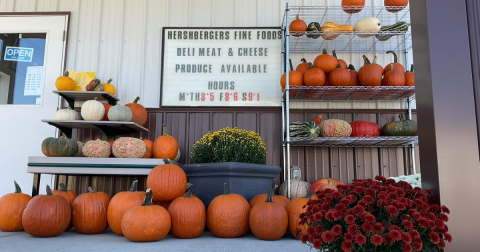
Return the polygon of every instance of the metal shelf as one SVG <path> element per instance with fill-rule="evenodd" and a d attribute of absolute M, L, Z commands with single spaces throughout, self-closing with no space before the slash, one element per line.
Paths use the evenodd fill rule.
<path fill-rule="evenodd" d="M 64 133 L 68 138 L 72 138 L 72 129 L 99 129 L 106 134 L 109 139 L 113 138 L 117 135 L 129 134 L 134 133 L 140 131 L 147 131 L 149 130 L 133 122 L 104 121 L 94 121 L 74 120 L 70 121 L 60 120 L 45 120 L 45 119 L 41 121 L 56 127 Z"/>
<path fill-rule="evenodd" d="M 325 137 L 311 138 L 295 137 L 291 137 L 289 142 L 291 146 L 308 146 L 331 147 L 362 147 L 366 148 L 375 147 L 411 147 L 418 144 L 418 137 L 416 136 L 387 137 L 382 136 L 383 137 Z"/>
<path fill-rule="evenodd" d="M 359 86 L 344 86 L 340 87 L 334 86 L 291 86 L 289 89 L 289 98 L 293 100 L 314 101 L 324 100 L 325 101 L 337 101 L 341 100 L 346 101 L 350 100 L 351 101 L 355 100 L 360 101 L 387 100 L 399 100 L 408 99 L 413 100 L 415 96 L 415 87 L 377 86 L 379 87 Z"/>
<path fill-rule="evenodd" d="M 74 109 L 74 101 L 81 101 L 92 100 L 96 98 L 98 99 L 96 100 L 106 100 L 111 106 L 116 105 L 119 100 L 116 96 L 114 96 L 107 92 L 91 91 L 65 91 L 53 90 L 53 94 L 54 93 L 64 98 L 68 103 L 71 108 Z"/>

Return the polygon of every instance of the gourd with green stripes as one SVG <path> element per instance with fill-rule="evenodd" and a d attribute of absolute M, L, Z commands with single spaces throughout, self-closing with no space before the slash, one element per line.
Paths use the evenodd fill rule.
<path fill-rule="evenodd" d="M 320 133 L 320 128 L 318 124 L 313 121 L 309 122 L 292 122 L 290 125 L 290 137 L 307 137 L 309 138 L 318 137 Z"/>
<path fill-rule="evenodd" d="M 378 40 L 382 41 L 386 41 L 395 35 L 393 35 L 382 34 L 382 32 L 390 32 L 388 33 L 394 32 L 396 33 L 407 32 L 409 28 L 410 24 L 406 22 L 398 22 L 394 24 L 387 26 L 382 26 L 380 30 L 379 34 L 375 35 Z"/>

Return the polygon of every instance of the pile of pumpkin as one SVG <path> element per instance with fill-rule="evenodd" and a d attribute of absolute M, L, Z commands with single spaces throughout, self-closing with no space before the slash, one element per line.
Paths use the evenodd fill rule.
<path fill-rule="evenodd" d="M 365 5 L 365 0 L 342 0 L 341 4 L 344 11 L 349 14 L 354 13 L 358 13 L 363 10 L 363 8 Z M 408 4 L 410 0 L 384 0 L 384 5 L 386 10 L 394 13 L 404 9 Z"/>
<path fill-rule="evenodd" d="M 73 79 L 69 77 L 69 73 L 70 72 L 66 71 L 63 76 L 61 76 L 57 78 L 55 83 L 57 90 L 62 91 L 82 91 L 81 87 L 78 85 L 76 83 Z M 115 95 L 116 94 L 116 90 L 115 86 L 111 84 L 112 80 L 111 78 L 106 82 L 108 83 L 101 83 L 101 81 L 97 79 L 94 79 L 89 82 L 86 87 L 86 91 L 102 91 L 110 93 L 111 95 Z"/>
<path fill-rule="evenodd" d="M 349 123 L 343 120 L 337 119 L 330 119 L 322 121 L 322 116 L 320 115 L 312 121 L 308 122 L 297 121 L 290 124 L 290 137 L 304 137 L 308 138 L 323 137 L 377 137 L 381 135 L 384 136 L 417 136 L 417 125 L 415 121 L 409 120 L 403 120 L 403 116 L 400 116 L 400 121 L 389 122 L 382 127 L 375 123 L 367 121 L 356 121 Z"/>

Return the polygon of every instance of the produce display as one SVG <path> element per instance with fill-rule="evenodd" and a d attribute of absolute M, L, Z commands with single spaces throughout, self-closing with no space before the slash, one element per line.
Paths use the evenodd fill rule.
<path fill-rule="evenodd" d="M 115 86 L 110 83 L 113 81 L 111 77 L 107 82 L 108 83 L 102 83 L 101 86 L 103 87 L 103 91 L 110 93 L 111 95 L 115 95 L 116 94 L 116 90 Z"/>
<path fill-rule="evenodd" d="M 386 34 L 382 34 L 382 32 L 397 32 L 395 33 L 407 32 L 409 28 L 410 24 L 409 24 L 405 22 L 401 21 L 402 22 L 398 22 L 392 25 L 384 26 L 382 26 L 379 33 L 375 35 L 376 38 L 381 41 L 386 41 L 395 35 Z"/>
<path fill-rule="evenodd" d="M 131 121 L 132 121 L 142 126 L 143 126 L 147 123 L 148 115 L 148 114 L 145 108 L 140 104 L 138 104 L 138 102 L 140 99 L 140 97 L 136 97 L 136 98 L 133 103 L 126 104 L 125 106 L 131 109 L 132 117 Z"/>
<path fill-rule="evenodd" d="M 190 186 L 185 196 L 176 198 L 170 205 L 167 209 L 171 217 L 171 232 L 176 238 L 180 238 L 187 239 L 199 237 L 203 232 L 205 228 L 206 222 L 206 211 L 205 206 L 202 201 L 198 198 L 192 195 L 192 187 Z"/>
<path fill-rule="evenodd" d="M 357 22 L 356 22 L 353 28 L 354 31 L 362 33 L 376 33 L 380 31 L 382 26 L 380 20 L 374 17 L 369 17 L 358 20 Z M 368 37 L 372 36 L 372 34 L 356 34 L 360 37 Z"/>
<path fill-rule="evenodd" d="M 102 121 L 109 121 L 108 116 L 109 109 L 113 106 L 107 103 L 102 103 L 103 107 L 104 105 L 104 111 L 105 109 L 104 115 L 102 119 Z"/>
<path fill-rule="evenodd" d="M 300 180 L 297 176 L 294 180 L 290 180 L 290 198 L 293 199 L 301 197 L 305 197 L 308 195 L 311 184 L 305 181 Z M 285 196 L 283 197 L 288 197 L 287 186 L 287 181 L 285 181 L 280 185 L 279 190 L 279 194 Z M 290 204 L 288 202 L 287 206 Z"/>
<path fill-rule="evenodd" d="M 141 140 L 145 143 L 146 149 L 145 153 L 143 157 L 144 158 L 151 158 L 153 155 L 153 151 L 152 153 L 154 143 L 150 140 L 146 139 L 139 139 Z M 175 161 L 177 161 L 176 159 Z M 178 152 L 179 154 L 179 151 Z"/>
<path fill-rule="evenodd" d="M 304 74 L 303 79 L 305 85 L 308 86 L 322 86 L 325 84 L 326 78 L 325 74 L 322 69 L 318 68 L 311 68 Z"/>
<path fill-rule="evenodd" d="M 114 121 L 131 122 L 133 118 L 133 114 L 131 109 L 129 107 L 118 104 L 116 105 L 111 107 L 108 112 L 108 120 L 110 121 Z M 102 117 L 103 119 L 103 114 Z"/>
<path fill-rule="evenodd" d="M 377 64 L 372 64 L 368 58 L 364 55 L 363 56 L 364 62 L 364 66 L 360 68 L 358 75 L 359 75 L 359 81 L 362 86 L 381 86 L 382 82 L 383 68 Z"/>
<path fill-rule="evenodd" d="M 313 194 L 317 194 L 317 192 L 327 189 L 337 190 L 336 187 L 338 185 L 344 185 L 344 183 L 338 180 L 337 180 L 330 178 L 323 178 L 317 180 L 311 185 L 310 190 Z"/>
<path fill-rule="evenodd" d="M 385 74 L 384 78 L 382 82 L 382 85 L 387 86 L 405 86 L 405 76 L 404 72 L 399 70 L 393 65 L 391 65 L 391 70 L 387 72 L 385 72 Z"/>
<path fill-rule="evenodd" d="M 307 32 L 319 32 L 321 31 L 321 27 L 319 23 L 317 22 L 312 22 L 308 24 L 307 28 Z M 316 35 L 310 34 L 307 33 L 306 37 L 316 39 L 320 37 L 320 35 Z"/>
<path fill-rule="evenodd" d="M 321 35 L 323 39 L 328 40 L 333 40 L 338 37 L 340 32 L 341 33 L 352 32 L 354 29 L 354 27 L 350 25 L 341 25 L 335 22 L 329 21 L 324 23 L 323 23 L 321 27 L 322 35 Z"/>
<path fill-rule="evenodd" d="M 286 207 L 290 201 L 286 196 L 280 195 L 275 195 L 273 190 L 271 197 L 272 202 L 276 203 L 281 206 Z M 259 194 L 252 198 L 249 203 L 251 209 L 257 204 L 263 202 L 264 202 L 267 200 L 268 194 Z"/>
<path fill-rule="evenodd" d="M 84 157 L 83 150 L 84 143 L 80 141 L 76 141 L 78 146 L 78 148 L 77 152 L 76 157 Z"/>
<path fill-rule="evenodd" d="M 113 145 L 112 146 L 112 151 L 113 155 L 117 158 L 140 158 L 144 157 L 147 148 L 145 143 L 141 140 L 137 138 L 129 137 L 121 137 L 116 140 L 115 140 Z"/>
<path fill-rule="evenodd" d="M 298 65 L 297 66 L 295 70 L 295 71 L 302 72 L 300 73 L 304 74 L 309 70 L 311 69 L 310 64 L 311 63 L 309 63 L 304 59 L 306 58 L 302 58 L 301 61 L 302 63 Z"/>
<path fill-rule="evenodd" d="M 351 79 L 350 86 L 359 86 L 360 84 L 358 72 L 356 71 L 354 66 L 351 63 L 348 68 L 351 75 Z"/>
<path fill-rule="evenodd" d="M 72 207 L 74 201 L 77 196 L 77 195 L 74 191 L 70 190 L 67 190 L 67 188 L 65 184 L 64 183 L 60 183 L 60 189 L 58 190 L 53 190 L 52 193 L 54 195 L 59 195 L 65 198 L 69 203 Z"/>
<path fill-rule="evenodd" d="M 303 76 L 302 72 L 298 71 L 290 71 L 289 74 L 289 86 L 302 86 L 303 84 Z M 284 73 L 281 78 L 280 83 L 283 89 L 286 87 L 286 73 Z"/>
<path fill-rule="evenodd" d="M 327 74 L 334 70 L 337 66 L 338 63 L 336 58 L 328 53 L 326 49 L 323 49 L 323 54 L 317 56 L 314 61 L 313 65 L 315 68 L 319 68 Z"/>
<path fill-rule="evenodd" d="M 26 194 L 22 193 L 20 186 L 14 180 L 15 189 L 14 193 L 9 193 L 1 197 L 0 198 L 0 230 L 6 232 L 15 232 L 24 230 L 22 222 L 22 216 L 25 208 L 29 202 L 32 198 L 31 196 Z"/>
<path fill-rule="evenodd" d="M 313 121 L 308 122 L 304 122 L 298 121 L 296 122 L 292 122 L 289 127 L 290 127 L 290 137 L 307 137 L 309 138 L 318 137 L 320 133 L 320 125 Z"/>
<path fill-rule="evenodd" d="M 341 5 L 343 9 L 346 13 L 357 13 L 363 10 L 363 8 L 365 5 L 365 0 L 342 0 Z"/>
<path fill-rule="evenodd" d="M 182 168 L 174 164 L 170 164 L 168 160 L 164 159 L 165 164 L 159 165 L 152 169 L 149 174 L 146 182 L 147 188 L 151 188 L 153 192 L 153 201 L 171 201 L 178 197 L 182 196 L 184 194 L 187 184 L 187 178 L 185 173 Z"/>
<path fill-rule="evenodd" d="M 333 49 L 332 54 L 337 60 L 337 63 L 340 64 L 342 69 L 348 69 L 347 63 L 342 59 L 338 59 L 337 54 L 336 56 L 336 51 L 334 50 Z"/>
<path fill-rule="evenodd" d="M 77 142 L 74 140 L 63 137 L 57 138 L 52 137 L 48 137 L 42 142 L 41 149 L 43 154 L 48 157 L 72 157 L 76 156 L 78 152 L 78 147 L 79 149 Z"/>
<path fill-rule="evenodd" d="M 408 86 L 415 86 L 414 69 L 413 64 L 412 63 L 410 70 L 405 73 L 405 85 Z"/>
<path fill-rule="evenodd" d="M 283 237 L 288 227 L 288 215 L 285 206 L 275 203 L 272 199 L 275 188 L 272 188 L 268 194 L 265 200 L 260 201 L 252 207 L 250 211 L 249 218 L 249 222 L 250 228 L 253 234 L 258 238 L 264 240 L 277 240 Z"/>
<path fill-rule="evenodd" d="M 343 120 L 335 119 L 327 119 L 329 120 L 321 121 L 323 122 L 319 125 L 320 131 L 320 136 L 325 137 L 348 137 L 352 134 L 352 129 L 351 125 L 347 122 Z"/>
<path fill-rule="evenodd" d="M 317 124 L 320 125 L 321 124 L 323 115 L 317 115 L 319 116 L 315 117 L 313 121 Z"/>
<path fill-rule="evenodd" d="M 98 89 L 96 90 L 95 90 L 99 85 L 100 87 L 101 81 L 97 79 L 94 79 L 90 81 L 85 88 L 87 92 L 88 91 L 102 91 Z"/>
<path fill-rule="evenodd" d="M 90 140 L 85 143 L 82 149 L 82 152 L 85 157 L 98 158 L 106 158 L 110 156 L 112 147 L 111 146 L 107 141 L 103 141 L 103 140 L 98 139 L 96 140 Z"/>
<path fill-rule="evenodd" d="M 78 116 L 77 112 L 69 107 L 65 109 L 63 109 L 57 110 L 54 116 L 54 119 L 57 120 L 77 120 Z"/>
<path fill-rule="evenodd" d="M 55 82 L 55 87 L 56 85 L 57 90 L 62 91 L 71 91 L 75 89 L 76 88 L 76 84 L 74 80 L 73 79 L 69 77 L 69 73 L 70 72 L 66 71 L 63 76 L 58 77 Z"/>
<path fill-rule="evenodd" d="M 352 132 L 351 137 L 376 137 L 380 136 L 380 132 L 381 130 L 379 125 L 375 123 L 366 121 L 355 121 L 351 123 L 350 124 L 352 128 Z"/>
<path fill-rule="evenodd" d="M 83 103 L 81 107 L 81 115 L 84 120 L 89 121 L 99 121 L 103 119 L 105 113 L 105 109 L 104 105 L 95 98 L 94 100 L 89 100 Z"/>
<path fill-rule="evenodd" d="M 399 72 L 403 73 L 405 72 L 405 68 L 399 63 L 398 62 L 398 57 L 396 53 L 392 51 L 388 51 L 385 53 L 390 54 L 392 54 L 394 57 L 394 62 L 387 65 L 384 69 L 384 74 L 386 74 L 388 72 L 393 70 L 392 67 L 393 65 Z"/>
<path fill-rule="evenodd" d="M 407 0 L 384 0 L 384 5 L 389 12 L 397 12 L 403 9 L 408 5 L 409 1 Z"/>
<path fill-rule="evenodd" d="M 107 210 L 110 200 L 110 196 L 104 192 L 94 192 L 92 188 L 88 186 L 88 192 L 77 196 L 73 202 L 72 207 L 72 221 L 76 232 L 83 234 L 96 234 L 103 233 L 108 227 L 107 214 Z"/>

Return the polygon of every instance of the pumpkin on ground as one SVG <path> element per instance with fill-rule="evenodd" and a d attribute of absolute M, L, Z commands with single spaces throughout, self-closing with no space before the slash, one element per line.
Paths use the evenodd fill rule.
<path fill-rule="evenodd" d="M 109 142 L 98 139 L 96 140 L 90 140 L 85 143 L 82 149 L 82 152 L 84 156 L 89 157 L 104 158 L 108 158 L 110 156 L 111 152 L 111 146 Z"/>
<path fill-rule="evenodd" d="M 77 112 L 69 107 L 66 109 L 61 109 L 55 112 L 54 119 L 57 120 L 77 120 L 78 116 Z"/>
<path fill-rule="evenodd" d="M 342 68 L 341 64 L 340 63 L 336 66 L 338 67 L 332 71 L 329 75 L 329 81 L 332 86 L 349 86 L 351 82 L 351 75 L 347 69 Z"/>
<path fill-rule="evenodd" d="M 176 165 L 172 164 L 166 159 L 163 160 L 165 164 L 159 165 L 152 169 L 149 174 L 146 182 L 147 188 L 151 188 L 153 192 L 153 200 L 158 201 L 171 201 L 178 197 L 183 195 L 187 186 L 187 178 L 185 173 L 182 168 Z"/>
<path fill-rule="evenodd" d="M 129 137 L 121 137 L 116 140 L 115 140 L 113 145 L 112 146 L 112 152 L 115 157 L 120 158 L 141 158 L 145 155 L 146 149 L 146 144 L 141 140 L 137 138 Z"/>
<path fill-rule="evenodd" d="M 107 82 L 108 83 L 104 83 L 100 84 L 103 86 L 103 91 L 110 93 L 111 95 L 115 95 L 116 94 L 116 90 L 115 86 L 114 86 L 110 83 L 113 81 L 111 77 Z"/>
<path fill-rule="evenodd" d="M 298 37 L 303 35 L 307 30 L 307 25 L 304 20 L 299 19 L 299 15 L 297 13 L 296 18 L 296 19 L 291 22 L 289 26 L 289 30 L 290 32 L 301 33 L 299 34 L 292 35 Z"/>
<path fill-rule="evenodd" d="M 391 69 L 389 72 L 385 72 L 385 75 L 383 80 L 383 84 L 386 86 L 405 86 L 405 75 L 403 71 L 401 72 L 393 65 L 392 64 Z"/>
<path fill-rule="evenodd" d="M 384 69 L 384 74 L 385 74 L 390 71 L 392 71 L 392 66 L 395 66 L 396 70 L 401 72 L 404 73 L 405 71 L 405 69 L 402 64 L 398 63 L 398 58 L 397 54 L 393 51 L 388 51 L 385 53 L 389 54 L 393 54 L 394 58 L 394 62 L 387 65 Z"/>
<path fill-rule="evenodd" d="M 163 131 L 163 135 L 156 138 L 154 142 L 153 151 L 153 156 L 156 158 L 166 158 L 172 160 L 175 158 L 178 153 L 178 144 L 175 138 L 171 136 L 168 135 L 167 129 L 166 125 L 162 124 Z M 155 189 L 152 190 L 155 192 Z"/>
<path fill-rule="evenodd" d="M 380 136 L 380 132 L 381 130 L 379 125 L 375 123 L 366 121 L 355 121 L 351 123 L 350 124 L 352 128 L 352 132 L 351 137 L 376 137 Z"/>
<path fill-rule="evenodd" d="M 326 74 L 327 74 L 334 70 L 337 66 L 337 59 L 333 56 L 329 54 L 328 53 L 326 49 L 323 49 L 323 54 L 317 56 L 314 61 L 313 65 L 315 68 L 319 68 Z"/>
<path fill-rule="evenodd" d="M 29 234 L 35 237 L 54 237 L 59 235 L 66 230 L 70 224 L 71 218 L 71 209 L 70 205 L 66 199 L 59 195 L 53 195 L 49 185 L 46 189 L 47 195 L 37 195 L 30 200 L 24 210 L 22 217 L 22 222 L 24 230 Z"/>
<path fill-rule="evenodd" d="M 370 63 L 370 61 L 364 54 L 363 56 L 364 62 L 364 66 L 360 68 L 358 75 L 359 75 L 359 80 L 361 85 L 364 86 L 381 86 L 382 80 L 382 71 L 375 65 Z"/>
<path fill-rule="evenodd" d="M 186 239 L 199 237 L 203 232 L 205 228 L 206 222 L 206 210 L 204 205 L 202 201 L 196 197 L 192 197 L 192 188 L 190 187 L 187 193 L 184 197 L 179 197 L 174 200 L 173 201 L 168 208 L 168 211 L 171 217 L 171 233 L 177 238 L 182 238 Z"/>
<path fill-rule="evenodd" d="M 104 117 L 105 111 L 104 105 L 101 102 L 97 101 L 97 100 L 96 96 L 94 100 L 89 100 L 83 103 L 81 107 L 81 115 L 84 120 L 89 121 L 100 121 Z"/>
<path fill-rule="evenodd" d="M 356 71 L 355 70 L 354 66 L 351 64 L 350 64 L 348 69 L 350 70 L 349 72 L 351 75 L 351 81 L 349 86 L 359 86 L 360 84 L 358 72 Z"/>
<path fill-rule="evenodd" d="M 414 69 L 413 65 L 412 63 L 410 71 L 407 71 L 405 74 L 405 85 L 408 86 L 415 86 Z"/>
<path fill-rule="evenodd" d="M 287 206 L 286 209 L 288 216 L 288 230 L 292 236 L 293 235 L 294 235 L 296 229 L 299 228 L 303 235 L 307 233 L 307 226 L 306 224 L 300 225 L 299 223 L 301 219 L 300 219 L 299 215 L 306 212 L 306 207 L 304 208 L 309 200 L 310 200 L 312 196 L 312 192 L 310 191 L 309 190 L 306 197 L 300 197 L 292 199 Z"/>
<path fill-rule="evenodd" d="M 107 220 L 110 227 L 114 233 L 123 237 L 123 233 L 121 227 L 122 218 L 125 212 L 135 206 L 141 205 L 143 202 L 146 195 L 144 191 L 137 191 L 138 185 L 138 180 L 134 180 L 132 184 L 129 191 L 120 192 L 113 196 L 108 205 L 107 214 Z"/>
<path fill-rule="evenodd" d="M 334 50 L 333 49 L 332 54 L 337 60 L 337 63 L 340 64 L 342 69 L 348 69 L 347 63 L 342 59 L 338 59 L 336 54 L 336 50 Z"/>
<path fill-rule="evenodd" d="M 147 123 L 148 115 L 148 114 L 145 108 L 140 104 L 138 104 L 138 102 L 140 99 L 140 97 L 137 97 L 134 101 L 133 103 L 126 104 L 125 106 L 130 108 L 133 116 L 132 121 L 142 126 L 143 126 Z"/>
<path fill-rule="evenodd" d="M 64 76 L 61 76 L 56 79 L 55 84 L 56 88 L 60 91 L 70 91 L 74 90 L 76 85 L 75 81 L 71 78 L 69 76 L 69 72 L 67 71 L 65 71 Z"/>
<path fill-rule="evenodd" d="M 303 181 L 299 178 L 298 177 L 290 181 L 290 198 L 293 199 L 301 197 L 306 197 L 308 194 L 311 184 L 305 181 Z M 287 185 L 288 185 L 287 181 L 284 181 L 280 186 L 279 190 L 279 194 L 288 197 Z"/>
<path fill-rule="evenodd" d="M 209 230 L 214 236 L 222 238 L 234 238 L 243 236 L 249 231 L 249 222 L 250 206 L 244 197 L 238 194 L 230 194 L 228 188 L 227 183 L 224 183 L 224 194 L 218 196 L 213 199 L 208 207 L 207 214 L 207 226 Z"/>
<path fill-rule="evenodd" d="M 342 0 L 341 5 L 344 12 L 349 13 L 357 13 L 363 10 L 363 8 L 365 5 L 365 0 Z"/>
<path fill-rule="evenodd" d="M 146 147 L 146 151 L 143 157 L 144 158 L 151 158 L 153 155 L 153 151 L 152 153 L 154 143 L 150 140 L 146 139 L 140 139 L 145 143 Z"/>
<path fill-rule="evenodd" d="M 305 73 L 303 77 L 304 84 L 307 86 L 322 86 L 324 85 L 326 80 L 326 76 L 324 72 L 319 68 L 312 68 Z"/>
<path fill-rule="evenodd" d="M 323 122 L 319 125 L 320 131 L 320 136 L 323 137 L 348 137 L 352 134 L 352 129 L 351 125 L 347 122 L 343 120 L 335 119 L 327 119 L 329 120 L 321 121 Z"/>
<path fill-rule="evenodd" d="M 303 76 L 302 72 L 296 71 L 290 71 L 289 74 L 289 86 L 302 86 L 303 84 Z M 286 73 L 284 73 L 281 78 L 280 83 L 283 89 L 286 87 Z"/>
<path fill-rule="evenodd" d="M 107 103 L 102 103 L 102 106 L 103 105 L 105 110 L 104 115 L 102 119 L 102 121 L 109 121 L 108 116 L 109 109 L 113 106 Z"/>
<path fill-rule="evenodd" d="M 15 193 L 9 193 L 1 197 L 0 198 L 0 230 L 6 232 L 13 232 L 20 231 L 24 230 L 22 223 L 22 217 L 24 210 L 28 203 L 32 198 L 31 196 L 23 193 L 22 192 L 20 187 L 15 180 L 14 182 L 15 188 Z"/>
<path fill-rule="evenodd" d="M 107 210 L 110 199 L 109 195 L 104 192 L 94 192 L 92 188 L 88 186 L 88 192 L 80 195 L 74 200 L 72 207 L 72 213 L 73 225 L 76 232 L 83 234 L 96 234 L 103 233 L 108 227 L 107 214 Z"/>
<path fill-rule="evenodd" d="M 101 82 L 101 81 L 97 79 L 94 79 L 92 80 L 87 84 L 85 88 L 87 92 L 88 91 L 100 91 L 102 90 L 98 90 L 97 87 L 100 86 Z"/>
<path fill-rule="evenodd" d="M 121 227 L 124 236 L 131 241 L 136 242 L 150 242 L 159 241 L 166 237 L 170 230 L 171 226 L 171 219 L 167 210 L 163 207 L 152 204 L 152 189 L 147 189 L 144 201 L 141 205 L 135 206 L 126 211 L 122 218 Z"/>
<path fill-rule="evenodd" d="M 76 141 L 74 140 L 63 137 L 57 138 L 51 137 L 49 137 L 43 140 L 41 148 L 43 154 L 48 157 L 75 157 L 78 151 L 78 145 Z"/>
<path fill-rule="evenodd" d="M 133 115 L 131 109 L 128 107 L 121 105 L 118 104 L 118 105 L 113 106 L 109 109 L 108 114 L 108 120 L 110 121 L 114 121 L 131 122 L 133 117 Z"/>
<path fill-rule="evenodd" d="M 344 185 L 344 183 L 338 180 L 337 180 L 330 178 L 323 178 L 317 180 L 311 185 L 310 190 L 311 192 L 312 190 L 313 194 L 317 194 L 317 192 L 327 189 L 337 190 L 336 187 L 338 185 Z"/>
<path fill-rule="evenodd" d="M 357 36 L 362 37 L 368 37 L 373 36 L 373 33 L 376 33 L 380 31 L 382 25 L 381 24 L 380 20 L 375 17 L 367 17 L 357 21 L 354 26 L 353 30 L 359 33 Z M 363 33 L 369 33 L 367 34 L 361 34 Z"/>
<path fill-rule="evenodd" d="M 380 133 L 384 136 L 416 136 L 418 135 L 417 130 L 417 124 L 415 121 L 409 120 L 403 120 L 403 116 L 401 114 L 400 119 L 400 121 L 398 121 L 390 122 L 384 125 Z"/>
<path fill-rule="evenodd" d="M 311 68 L 309 63 L 304 59 L 306 58 L 302 58 L 301 61 L 302 63 L 298 65 L 297 66 L 295 70 L 295 71 L 302 72 L 300 73 L 304 74 Z"/>
<path fill-rule="evenodd" d="M 77 196 L 77 195 L 74 191 L 70 190 L 67 190 L 67 188 L 65 184 L 64 183 L 60 183 L 60 190 L 53 190 L 52 193 L 54 195 L 59 195 L 65 198 L 69 203 L 71 206 L 73 203 L 73 202 Z"/>
<path fill-rule="evenodd" d="M 407 0 L 384 0 L 384 5 L 387 11 L 392 12 L 397 12 L 404 9 L 408 4 L 409 1 Z"/>
<path fill-rule="evenodd" d="M 82 150 L 84 145 L 84 143 L 80 141 L 76 141 L 78 146 L 78 148 L 77 152 L 76 157 L 84 157 Z"/>
<path fill-rule="evenodd" d="M 288 216 L 287 211 L 285 207 L 272 201 L 273 191 L 274 193 L 275 188 L 272 188 L 269 193 L 265 201 L 259 202 L 252 208 L 250 212 L 249 219 L 250 228 L 253 234 L 258 238 L 264 240 L 277 240 L 283 237 L 288 227 Z"/>
<path fill-rule="evenodd" d="M 280 195 L 274 195 L 274 193 L 273 192 L 272 198 L 273 202 L 274 202 L 284 207 L 286 207 L 290 201 L 286 196 Z M 257 195 L 250 200 L 249 205 L 251 209 L 257 204 L 261 202 L 265 202 L 268 196 L 268 194 L 261 194 Z"/>

